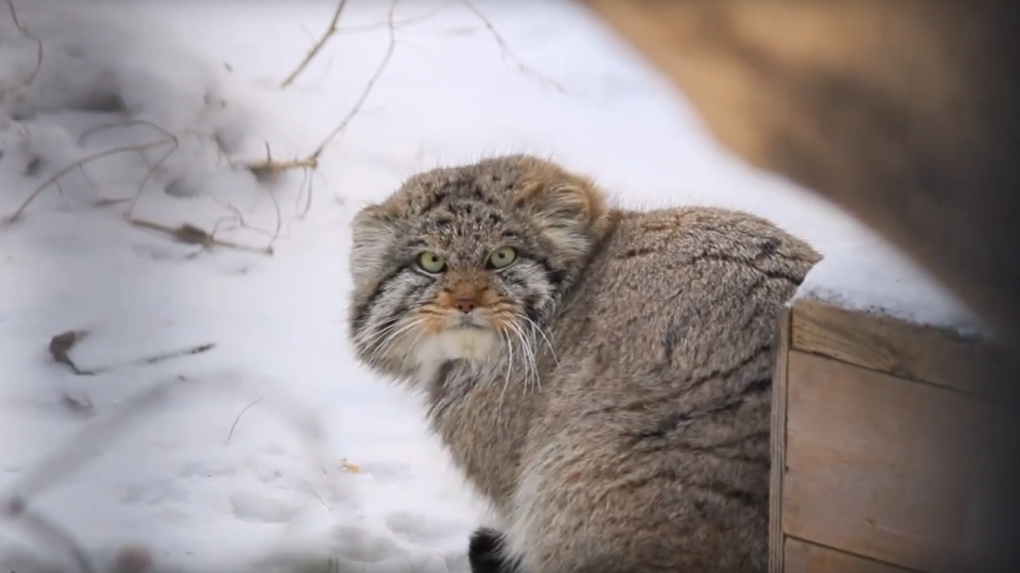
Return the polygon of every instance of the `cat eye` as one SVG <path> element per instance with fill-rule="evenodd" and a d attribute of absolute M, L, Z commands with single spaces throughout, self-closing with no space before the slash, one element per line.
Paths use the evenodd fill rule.
<path fill-rule="evenodd" d="M 416 259 L 417 265 L 423 270 L 429 273 L 440 273 L 446 268 L 446 260 L 440 255 L 434 252 L 426 251 L 419 254 Z"/>
<path fill-rule="evenodd" d="M 509 266 L 515 262 L 517 258 L 517 251 L 511 247 L 501 247 L 490 254 L 486 264 L 492 268 L 497 270 L 505 268 Z"/>

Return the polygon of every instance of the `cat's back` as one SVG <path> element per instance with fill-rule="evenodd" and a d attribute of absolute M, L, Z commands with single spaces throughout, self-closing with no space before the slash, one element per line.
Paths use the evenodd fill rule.
<path fill-rule="evenodd" d="M 590 264 L 554 320 L 553 338 L 559 360 L 542 383 L 547 384 L 542 413 L 531 423 L 518 496 L 529 508 L 520 522 L 548 524 L 546 534 L 560 524 L 599 524 L 578 550 L 600 554 L 607 570 L 765 571 L 767 559 L 770 397 L 775 358 L 774 339 L 778 314 L 820 256 L 805 243 L 759 217 L 733 211 L 699 208 L 620 214 L 616 229 Z M 627 539 L 626 546 L 614 545 L 617 539 Z"/>
<path fill-rule="evenodd" d="M 718 208 L 681 208 L 640 213 L 623 212 L 613 236 L 588 268 L 580 284 L 563 307 L 555 328 L 561 371 L 587 372 L 587 376 L 568 376 L 565 391 L 581 390 L 569 387 L 569 379 L 587 379 L 589 403 L 620 403 L 620 386 L 593 386 L 589 380 L 615 379 L 624 387 L 688 385 L 705 374 L 724 375 L 733 368 L 751 366 L 762 355 L 770 353 L 778 313 L 820 257 L 809 245 L 766 220 L 750 214 Z M 771 361 L 761 360 L 763 369 L 771 369 Z"/>

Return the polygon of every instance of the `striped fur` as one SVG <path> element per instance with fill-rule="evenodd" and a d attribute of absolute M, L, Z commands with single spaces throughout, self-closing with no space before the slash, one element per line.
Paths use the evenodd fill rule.
<path fill-rule="evenodd" d="M 780 309 L 820 257 L 810 246 L 757 216 L 721 209 L 687 208 L 641 213 L 609 209 L 591 181 L 529 156 L 509 156 L 415 175 L 385 202 L 365 208 L 355 217 L 351 272 L 355 283 L 349 329 L 361 361 L 427 395 L 429 421 L 471 483 L 491 500 L 503 523 L 501 531 L 481 530 L 472 540 L 474 567 L 528 573 L 763 572 L 766 566 L 770 388 L 774 363 L 773 332 Z M 485 268 L 485 256 L 502 245 L 517 248 L 518 262 L 501 271 Z M 432 275 L 416 268 L 415 257 L 423 250 L 440 253 L 448 263 L 443 273 Z M 469 320 L 452 306 L 459 293 L 469 293 L 481 303 Z M 500 569 L 489 554 L 496 548 L 505 558 Z"/>

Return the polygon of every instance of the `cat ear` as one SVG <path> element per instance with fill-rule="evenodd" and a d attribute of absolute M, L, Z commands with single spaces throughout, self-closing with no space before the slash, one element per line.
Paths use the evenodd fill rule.
<path fill-rule="evenodd" d="M 602 222 L 606 219 L 607 211 L 603 197 L 592 182 L 578 178 L 554 183 L 535 182 L 524 186 L 519 197 L 520 203 L 530 211 L 532 221 L 554 250 L 572 259 L 586 256 L 601 233 Z"/>
<path fill-rule="evenodd" d="M 364 208 L 355 215 L 352 222 L 352 248 L 349 264 L 354 283 L 355 289 L 361 289 L 369 287 L 380 278 L 384 269 L 393 256 L 393 252 L 400 235 L 399 218 L 393 209 L 383 205 L 371 205 Z"/>

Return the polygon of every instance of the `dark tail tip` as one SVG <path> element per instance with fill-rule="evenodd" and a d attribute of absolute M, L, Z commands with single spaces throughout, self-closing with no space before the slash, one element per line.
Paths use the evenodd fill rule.
<path fill-rule="evenodd" d="M 481 527 L 472 534 L 469 541 L 468 558 L 472 573 L 515 573 L 517 569 L 514 562 L 504 557 L 504 534 L 491 528 Z"/>

